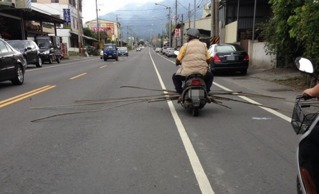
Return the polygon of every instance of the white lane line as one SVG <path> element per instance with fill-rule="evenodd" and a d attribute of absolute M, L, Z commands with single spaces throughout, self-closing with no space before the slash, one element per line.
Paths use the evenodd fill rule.
<path fill-rule="evenodd" d="M 272 109 L 260 106 L 259 107 L 273 114 L 274 115 L 278 116 L 278 117 L 283 119 L 284 120 L 288 122 L 291 122 L 291 118 L 287 116 Z M 241 98 L 248 102 L 260 105 L 262 105 L 262 104 L 258 102 L 244 96 L 237 95 Z M 226 91 L 233 92 L 233 91 L 215 82 L 213 84 Z"/>
<path fill-rule="evenodd" d="M 194 173 L 200 188 L 202 194 L 215 194 L 204 170 L 197 155 L 188 135 L 181 121 L 171 100 L 168 100 L 167 102 L 172 115 L 181 138 L 187 154 L 189 159 Z M 166 88 L 153 59 L 150 52 L 149 53 L 150 57 L 157 75 L 160 83 L 163 90 L 166 90 Z"/>
<path fill-rule="evenodd" d="M 259 108 L 261 108 L 280 118 L 281 118 L 286 121 L 289 122 L 291 122 L 291 118 L 281 113 L 279 113 L 279 112 L 269 108 L 259 106 L 261 107 Z M 262 105 L 262 104 L 247 97 L 238 95 L 238 97 L 239 97 L 248 102 L 256 104 Z M 233 92 L 233 91 L 215 82 L 213 84 L 226 91 Z M 158 55 L 174 64 L 176 63 L 174 62 L 169 60 L 162 56 L 158 54 Z"/>

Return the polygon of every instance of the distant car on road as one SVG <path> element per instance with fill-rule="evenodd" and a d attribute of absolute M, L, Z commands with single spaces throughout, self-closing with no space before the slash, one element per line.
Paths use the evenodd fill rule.
<path fill-rule="evenodd" d="M 14 48 L 22 53 L 26 60 L 27 60 L 27 64 L 35 64 L 37 68 L 38 67 L 42 67 L 42 60 L 40 54 L 40 50 L 36 43 L 34 41 L 30 40 L 8 40 L 7 42 Z"/>
<path fill-rule="evenodd" d="M 249 63 L 249 56 L 247 53 L 240 45 L 232 43 L 226 43 L 224 44 L 214 44 L 210 46 L 209 50 L 208 50 L 211 56 L 211 63 L 210 61 L 211 68 L 213 72 L 221 71 L 225 71 L 229 72 L 230 71 L 234 72 L 239 71 L 242 75 L 246 75 Z"/>
<path fill-rule="evenodd" d="M 2 39 L 0 37 L 0 82 L 9 80 L 15 85 L 20 85 L 24 83 L 24 76 L 27 63 L 22 53 L 13 48 L 12 46 Z"/>
<path fill-rule="evenodd" d="M 129 56 L 129 53 L 127 47 L 119 47 L 118 50 L 118 54 L 119 56 L 126 55 L 124 56 Z"/>
<path fill-rule="evenodd" d="M 109 43 L 105 44 L 104 47 L 103 52 L 104 50 L 103 57 L 104 61 L 107 61 L 107 59 L 116 59 L 114 60 L 118 61 L 118 49 L 115 44 Z"/>
<path fill-rule="evenodd" d="M 142 50 L 142 48 L 141 47 L 137 47 L 136 50 L 137 52 L 138 50 L 138 52 Z"/>

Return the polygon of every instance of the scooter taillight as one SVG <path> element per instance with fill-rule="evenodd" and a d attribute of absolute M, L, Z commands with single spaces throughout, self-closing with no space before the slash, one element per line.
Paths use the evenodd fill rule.
<path fill-rule="evenodd" d="M 316 190 L 316 186 L 309 172 L 306 168 L 301 167 L 300 170 L 300 172 L 302 179 L 303 184 L 305 188 L 307 194 L 317 194 Z"/>
<path fill-rule="evenodd" d="M 202 85 L 201 80 L 197 79 L 193 79 L 191 82 L 191 85 L 194 86 L 201 86 Z"/>

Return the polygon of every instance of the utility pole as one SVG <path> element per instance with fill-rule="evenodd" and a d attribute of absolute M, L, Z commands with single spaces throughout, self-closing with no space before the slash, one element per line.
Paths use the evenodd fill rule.
<path fill-rule="evenodd" d="M 98 41 L 99 45 L 98 46 L 100 49 L 100 32 L 99 25 L 99 21 L 98 16 L 99 18 L 98 13 L 98 9 L 97 0 L 95 1 L 96 5 L 96 23 L 97 27 Z"/>
<path fill-rule="evenodd" d="M 194 21 L 193 28 L 196 28 L 196 17 L 197 9 L 196 4 L 196 0 L 194 0 Z"/>
<path fill-rule="evenodd" d="M 190 28 L 191 17 L 190 4 L 189 2 L 188 13 L 189 27 L 187 28 Z"/>
<path fill-rule="evenodd" d="M 78 22 L 77 20 L 78 24 L 78 41 L 79 51 L 79 55 L 82 55 L 83 53 L 83 41 L 82 37 L 83 35 L 82 26 L 82 22 L 80 12 L 80 4 L 81 6 L 80 1 L 82 0 L 78 0 L 77 3 L 77 12 Z"/>
<path fill-rule="evenodd" d="M 119 28 L 120 26 L 118 20 L 118 15 L 116 15 L 116 23 L 117 33 L 116 38 L 117 36 L 117 46 L 119 46 L 119 42 L 120 40 L 119 37 L 120 39 L 119 32 Z"/>
<path fill-rule="evenodd" d="M 214 8 L 214 0 L 211 0 L 211 8 L 210 6 L 211 10 L 210 9 L 211 13 L 211 37 L 214 37 L 215 35 L 215 27 L 216 29 L 215 24 L 215 19 L 214 15 L 215 17 Z"/>
<path fill-rule="evenodd" d="M 175 34 L 174 32 L 175 36 L 175 48 L 177 48 L 177 41 L 178 39 L 176 35 L 177 23 L 178 22 L 177 19 L 178 13 L 177 9 L 178 11 L 177 7 L 178 5 L 177 0 L 175 0 Z"/>
<path fill-rule="evenodd" d="M 215 25 L 216 29 L 214 30 L 216 30 L 215 35 L 219 37 L 219 0 L 215 0 Z"/>

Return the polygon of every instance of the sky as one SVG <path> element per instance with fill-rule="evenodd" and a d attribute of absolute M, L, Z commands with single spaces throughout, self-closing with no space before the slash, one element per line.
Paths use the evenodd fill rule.
<path fill-rule="evenodd" d="M 161 0 L 87 0 L 83 0 L 82 4 L 82 13 L 83 21 L 85 22 L 87 21 L 96 19 L 96 1 L 97 1 L 97 5 L 99 10 L 98 14 L 99 16 L 104 15 L 107 13 L 109 13 L 119 9 L 127 4 L 131 3 L 142 4 L 148 2 L 152 2 L 156 3 L 157 2 L 161 2 Z"/>

